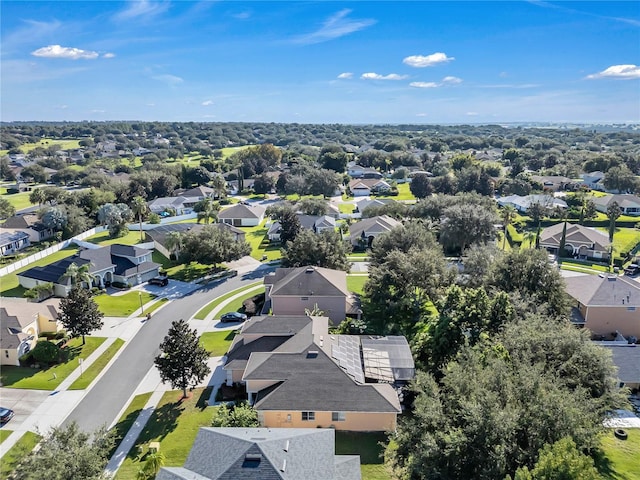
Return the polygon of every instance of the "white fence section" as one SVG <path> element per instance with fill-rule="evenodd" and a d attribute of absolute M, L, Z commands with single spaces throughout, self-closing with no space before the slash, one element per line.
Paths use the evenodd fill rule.
<path fill-rule="evenodd" d="M 82 240 L 93 235 L 106 231 L 108 227 L 100 226 L 91 229 L 43 250 L 4 267 L 0 269 L 0 277 L 11 273 L 46 257 L 76 242 L 76 240 Z"/>
<path fill-rule="evenodd" d="M 197 213 L 194 212 L 192 213 L 164 218 L 161 218 L 160 225 L 163 225 L 177 222 L 185 220 L 197 219 Z M 159 226 L 156 224 L 142 223 L 142 230 L 144 231 L 151 230 Z M 131 223 L 127 225 L 130 231 L 140 231 L 140 223 Z"/>

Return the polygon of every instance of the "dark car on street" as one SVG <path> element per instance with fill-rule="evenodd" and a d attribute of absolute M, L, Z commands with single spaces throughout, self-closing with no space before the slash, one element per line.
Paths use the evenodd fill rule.
<path fill-rule="evenodd" d="M 0 423 L 2 424 L 6 423 L 13 418 L 14 414 L 13 410 L 1 407 L 0 408 Z"/>
<path fill-rule="evenodd" d="M 220 319 L 220 321 L 224 323 L 229 322 L 242 322 L 247 320 L 247 315 L 243 313 L 237 312 L 230 312 L 223 314 Z"/>
<path fill-rule="evenodd" d="M 640 265 L 636 264 L 630 264 L 624 271 L 626 275 L 631 276 L 637 275 L 640 271 Z"/>
<path fill-rule="evenodd" d="M 150 285 L 167 286 L 169 281 L 167 277 L 153 277 L 148 282 Z"/>

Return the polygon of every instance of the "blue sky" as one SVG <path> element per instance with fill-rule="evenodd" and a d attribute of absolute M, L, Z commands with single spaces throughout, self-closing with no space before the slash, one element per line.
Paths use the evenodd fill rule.
<path fill-rule="evenodd" d="M 1 120 L 66 120 L 237 121 L 319 123 L 487 123 L 533 121 L 597 123 L 606 122 L 640 122 L 640 1 L 572 2 L 480 2 L 358 1 L 354 2 L 139 1 L 1 1 Z"/>

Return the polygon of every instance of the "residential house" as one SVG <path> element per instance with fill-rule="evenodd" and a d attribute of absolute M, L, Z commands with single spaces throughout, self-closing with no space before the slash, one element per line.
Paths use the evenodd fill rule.
<path fill-rule="evenodd" d="M 274 428 L 319 427 L 331 426 L 339 430 L 356 430 L 387 431 L 395 428 L 397 414 L 401 412 L 397 390 L 415 377 L 415 368 L 408 343 L 404 337 L 384 337 L 340 335 L 328 335 L 328 317 L 289 316 L 275 315 L 269 316 L 253 317 L 246 322 L 230 348 L 224 368 L 227 374 L 227 384 L 240 381 L 245 383 L 250 402 L 258 412 L 261 425 Z"/>
<path fill-rule="evenodd" d="M 168 235 L 172 232 L 177 232 L 185 234 L 191 231 L 198 231 L 204 228 L 205 224 L 191 223 L 175 223 L 173 224 L 159 225 L 152 229 L 145 231 L 146 240 L 154 242 L 154 249 L 163 254 L 165 257 L 170 258 L 171 253 L 167 247 L 166 242 Z M 211 227 L 221 229 L 230 232 L 235 240 L 241 242 L 245 242 L 245 232 L 236 227 L 222 223 L 209 224 Z"/>
<path fill-rule="evenodd" d="M 592 197 L 591 199 L 595 205 L 596 210 L 606 214 L 608 208 L 613 202 L 617 203 L 621 210 L 623 215 L 636 216 L 640 216 L 640 197 L 632 194 L 614 194 L 612 195 L 608 194 L 600 197 Z"/>
<path fill-rule="evenodd" d="M 495 199 L 500 206 L 511 206 L 521 213 L 526 213 L 531 206 L 537 203 L 548 209 L 560 208 L 567 209 L 568 207 L 567 203 L 563 200 L 550 195 L 540 194 L 535 195 L 530 195 L 524 196 L 514 195 L 502 197 Z"/>
<path fill-rule="evenodd" d="M 0 307 L 0 351 L 0 365 L 19 366 L 19 358 L 31 350 L 35 345 L 39 336 L 46 332 L 57 332 L 60 327 L 58 316 L 59 300 L 51 299 L 38 303 L 32 303 L 22 299 L 4 298 Z"/>
<path fill-rule="evenodd" d="M 295 268 L 279 268 L 264 278 L 266 300 L 264 308 L 266 312 L 270 308 L 274 315 L 305 315 L 305 309 L 311 311 L 317 306 L 336 325 L 345 320 L 347 315 L 358 315 L 357 299 L 348 291 L 346 283 L 346 272 L 319 267 L 310 266 Z"/>
<path fill-rule="evenodd" d="M 634 336 L 640 339 L 640 284 L 624 276 L 601 274 L 565 278 L 566 292 L 575 300 L 573 322 L 587 328 L 597 335 L 608 335 L 617 332 L 625 336 Z"/>
<path fill-rule="evenodd" d="M 152 261 L 152 251 L 136 246 L 116 244 L 93 249 L 86 249 L 74 255 L 45 266 L 37 266 L 17 274 L 20 285 L 27 289 L 49 282 L 54 284 L 54 295 L 61 297 L 66 296 L 72 287 L 72 280 L 65 274 L 73 262 L 78 266 L 88 265 L 89 273 L 93 279 L 90 286 L 104 287 L 114 282 L 133 285 L 138 285 L 158 275 L 160 265 Z"/>
<path fill-rule="evenodd" d="M 45 226 L 40 220 L 36 214 L 32 213 L 27 213 L 25 214 L 15 215 L 6 219 L 4 223 L 0 227 L 0 231 L 13 233 L 22 232 L 27 234 L 31 243 L 34 243 L 46 240 L 54 236 L 55 232 L 54 230 Z"/>
<path fill-rule="evenodd" d="M 297 214 L 297 217 L 300 223 L 302 229 L 310 230 L 315 233 L 319 233 L 326 230 L 335 231 L 336 225 L 335 218 L 327 215 L 319 216 Z M 269 228 L 267 234 L 270 241 L 275 242 L 280 242 L 281 225 L 279 221 L 274 221 Z"/>
<path fill-rule="evenodd" d="M 179 196 L 175 197 L 161 197 L 147 203 L 150 211 L 157 214 L 162 214 L 165 212 L 175 212 L 176 215 L 181 215 L 193 213 L 193 207 L 201 200 L 197 197 L 192 197 Z"/>
<path fill-rule="evenodd" d="M 566 190 L 575 183 L 570 178 L 562 176 L 533 175 L 530 176 L 531 180 L 542 185 L 544 190 L 553 192 Z"/>
<path fill-rule="evenodd" d="M 264 218 L 265 208 L 259 205 L 251 205 L 240 203 L 223 209 L 219 212 L 218 217 L 219 222 L 224 223 L 238 227 L 245 227 L 256 226 L 260 224 Z"/>
<path fill-rule="evenodd" d="M 18 231 L 16 232 L 0 232 L 0 256 L 12 255 L 21 250 L 30 246 L 31 245 L 29 235 L 24 232 Z"/>
<path fill-rule="evenodd" d="M 382 207 L 391 204 L 395 203 L 395 200 L 391 199 L 383 198 L 375 198 L 373 199 L 364 199 L 360 200 L 355 204 L 356 211 L 360 213 L 364 212 L 365 209 L 369 207 Z"/>
<path fill-rule="evenodd" d="M 382 215 L 361 220 L 355 223 L 350 226 L 350 242 L 354 247 L 365 248 L 371 248 L 373 242 L 376 237 L 393 229 L 401 225 L 402 223 L 386 215 Z"/>
<path fill-rule="evenodd" d="M 624 386 L 633 389 L 640 389 L 640 346 L 633 343 L 623 342 L 596 342 L 601 346 L 605 348 L 611 352 L 613 363 L 618 368 L 617 377 L 620 382 L 620 387 Z"/>
<path fill-rule="evenodd" d="M 207 198 L 218 198 L 218 195 L 215 189 L 205 186 L 201 185 L 187 190 L 175 192 L 180 195 L 186 197 L 194 197 L 200 200 Z"/>
<path fill-rule="evenodd" d="M 359 455 L 335 455 L 335 431 L 331 429 L 303 428 L 290 429 L 213 427 L 201 427 L 183 467 L 162 467 L 157 475 L 155 480 L 223 480 L 232 479 L 255 480 L 271 479 L 294 480 L 360 480 L 361 476 Z"/>
<path fill-rule="evenodd" d="M 600 260 L 605 260 L 609 259 L 609 255 L 610 243 L 607 234 L 592 228 L 585 227 L 577 224 L 567 223 L 565 238 L 565 245 L 566 255 L 577 257 L 584 259 L 589 258 Z M 540 246 L 555 254 L 558 255 L 564 227 L 564 221 L 546 228 L 540 233 Z"/>
<path fill-rule="evenodd" d="M 378 179 L 383 178 L 383 175 L 379 172 L 377 170 L 359 165 L 353 164 L 350 163 L 347 167 L 347 174 L 353 178 L 365 178 Z"/>
<path fill-rule="evenodd" d="M 581 175 L 583 180 L 583 184 L 588 188 L 594 190 L 605 191 L 604 182 L 603 182 L 605 175 L 602 171 L 596 171 L 594 172 L 586 173 Z"/>
<path fill-rule="evenodd" d="M 349 189 L 354 197 L 367 196 L 378 193 L 384 193 L 391 190 L 391 185 L 382 179 L 370 178 L 353 179 L 349 184 Z"/>

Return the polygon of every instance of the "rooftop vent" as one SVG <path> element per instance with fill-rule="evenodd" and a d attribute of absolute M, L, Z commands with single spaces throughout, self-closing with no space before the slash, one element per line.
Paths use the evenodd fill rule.
<path fill-rule="evenodd" d="M 287 452 L 289 451 L 290 443 L 289 439 L 288 441 L 287 439 L 284 449 L 284 451 Z"/>
<path fill-rule="evenodd" d="M 286 460 L 287 459 L 283 460 L 283 464 L 281 469 L 280 470 L 281 472 L 285 472 L 286 468 Z"/>
<path fill-rule="evenodd" d="M 260 454 L 246 454 L 242 465 L 242 468 L 258 468 L 262 459 L 262 455 Z"/>
<path fill-rule="evenodd" d="M 307 358 L 316 358 L 318 355 L 318 351 L 316 350 L 309 350 L 307 353 Z"/>

